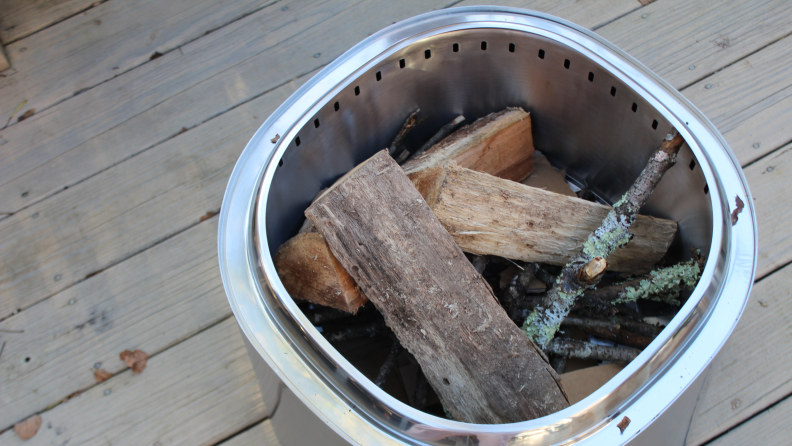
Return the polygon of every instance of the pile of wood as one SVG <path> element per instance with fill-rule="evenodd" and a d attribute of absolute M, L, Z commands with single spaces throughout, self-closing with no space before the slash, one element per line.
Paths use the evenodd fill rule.
<path fill-rule="evenodd" d="M 659 334 L 661 327 L 647 322 L 647 317 L 670 314 L 696 284 L 704 261 L 696 252 L 690 262 L 660 267 L 677 230 L 676 222 L 640 215 L 639 211 L 667 169 L 672 166 L 683 141 L 679 135 L 665 137 L 632 188 L 612 207 L 596 202 L 590 190 L 573 191 L 563 177 L 533 146 L 530 115 L 521 109 L 511 108 L 487 116 L 454 132 L 464 117 L 456 118 L 416 151 L 400 147 L 403 136 L 419 123 L 417 111 L 408 117 L 389 150 L 382 150 L 320 193 L 305 213 L 308 219 L 298 234 L 278 249 L 275 266 L 289 295 L 306 303 L 306 313 L 333 343 L 353 338 L 395 335 L 375 382 L 382 386 L 399 355 L 410 355 L 421 366 L 411 402 L 419 409 L 426 408 L 429 383 L 445 412 L 456 420 L 477 423 L 511 423 L 543 416 L 569 406 L 562 373 L 567 359 L 593 362 L 628 363 Z"/>

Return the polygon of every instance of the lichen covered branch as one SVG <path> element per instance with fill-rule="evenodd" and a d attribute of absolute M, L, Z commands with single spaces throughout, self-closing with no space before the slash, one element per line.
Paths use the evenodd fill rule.
<path fill-rule="evenodd" d="M 682 135 L 668 136 L 650 158 L 645 168 L 624 196 L 615 204 L 598 229 L 590 234 L 580 253 L 566 265 L 543 301 L 528 317 L 522 328 L 530 338 L 544 348 L 553 338 L 563 320 L 569 313 L 576 300 L 586 289 L 593 288 L 600 280 L 607 264 L 607 258 L 617 249 L 627 244 L 632 237 L 628 231 L 641 208 L 645 203 L 666 171 L 675 163 L 677 153 L 684 142 Z"/>
<path fill-rule="evenodd" d="M 624 364 L 628 363 L 637 357 L 641 350 L 628 347 L 613 347 L 600 345 L 587 342 L 559 338 L 551 340 L 545 348 L 546 352 L 550 355 L 568 358 L 574 358 L 578 359 L 607 361 Z"/>

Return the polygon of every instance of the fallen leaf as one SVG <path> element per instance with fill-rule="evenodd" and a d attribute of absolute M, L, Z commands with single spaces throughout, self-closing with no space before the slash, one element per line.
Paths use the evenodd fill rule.
<path fill-rule="evenodd" d="M 27 419 L 14 425 L 14 431 L 21 439 L 26 440 L 31 438 L 35 436 L 41 426 L 42 422 L 42 418 L 38 415 L 35 415 Z"/>
<path fill-rule="evenodd" d="M 626 430 L 629 425 L 631 420 L 627 417 L 625 416 L 617 426 L 620 430 L 621 435 Z"/>
<path fill-rule="evenodd" d="M 125 349 L 120 355 L 120 359 L 124 361 L 127 366 L 131 368 L 134 373 L 141 373 L 145 369 L 148 357 L 146 353 L 140 350 L 130 351 Z"/>
<path fill-rule="evenodd" d="M 32 109 L 27 110 L 24 114 L 18 117 L 18 122 L 24 121 L 26 119 L 34 115 L 36 110 L 35 108 L 30 108 Z"/>
<path fill-rule="evenodd" d="M 738 221 L 738 216 L 744 208 L 744 204 L 742 200 L 741 200 L 739 196 L 735 196 L 735 203 L 736 207 L 732 213 L 731 216 L 732 225 L 734 226 Z"/>
<path fill-rule="evenodd" d="M 103 369 L 96 369 L 93 373 L 97 383 L 101 383 L 101 382 L 105 381 L 113 376 L 114 375 L 110 373 Z"/>

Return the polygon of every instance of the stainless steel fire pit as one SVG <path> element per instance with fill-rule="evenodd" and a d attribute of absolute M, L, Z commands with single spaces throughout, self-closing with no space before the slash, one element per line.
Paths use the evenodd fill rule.
<path fill-rule="evenodd" d="M 398 23 L 364 40 L 315 76 L 267 119 L 244 150 L 231 176 L 222 209 L 219 233 L 219 259 L 227 294 L 241 328 L 256 351 L 315 414 L 353 444 L 530 445 L 565 443 L 620 444 L 640 437 L 640 444 L 682 444 L 707 366 L 732 331 L 750 294 L 757 253 L 756 226 L 751 197 L 737 160 L 713 125 L 686 99 L 641 64 L 595 34 L 563 20 L 533 11 L 491 7 L 468 7 L 429 13 Z M 304 218 L 303 212 L 316 192 L 388 144 L 408 113 L 419 107 L 430 119 L 411 135 L 419 141 L 461 112 L 471 121 L 508 106 L 521 106 L 532 114 L 535 146 L 577 183 L 587 186 L 605 201 L 613 202 L 629 187 L 660 140 L 673 127 L 689 142 L 644 209 L 646 213 L 679 221 L 679 233 L 671 251 L 672 260 L 683 260 L 690 246 L 700 247 L 709 259 L 698 287 L 661 335 L 616 377 L 584 400 L 560 412 L 539 419 L 504 425 L 474 425 L 445 420 L 413 409 L 382 391 L 341 356 L 306 319 L 284 288 L 274 268 L 271 254 L 297 231 Z M 746 205 L 734 226 L 730 218 L 738 196 Z M 626 415 L 632 421 L 622 435 L 616 426 Z"/>

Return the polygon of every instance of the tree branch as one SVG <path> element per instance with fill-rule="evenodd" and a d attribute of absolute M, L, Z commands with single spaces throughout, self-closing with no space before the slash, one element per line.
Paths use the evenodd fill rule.
<path fill-rule="evenodd" d="M 577 299 L 586 289 L 595 286 L 601 278 L 604 270 L 597 275 L 591 276 L 591 272 L 599 272 L 599 267 L 615 250 L 629 242 L 631 235 L 628 231 L 641 208 L 648 199 L 665 172 L 675 163 L 677 153 L 685 140 L 679 135 L 673 136 L 669 134 L 650 158 L 645 168 L 624 196 L 615 204 L 598 229 L 591 233 L 578 256 L 566 265 L 543 301 L 529 316 L 523 325 L 524 332 L 542 347 L 546 347 L 553 338 L 563 320 L 568 314 Z"/>
<path fill-rule="evenodd" d="M 401 164 L 422 154 L 433 146 L 438 143 L 452 133 L 457 127 L 461 123 L 465 120 L 464 115 L 459 115 L 449 123 L 445 125 L 436 133 L 423 145 L 415 152 L 411 155 L 408 149 L 404 149 L 396 159 L 397 163 Z"/>
<path fill-rule="evenodd" d="M 417 109 L 409 115 L 403 124 L 400 130 L 392 142 L 389 148 L 389 154 L 393 157 L 395 156 L 399 146 L 404 137 L 414 128 L 417 123 L 416 115 L 421 111 Z"/>
<path fill-rule="evenodd" d="M 634 359 L 641 352 L 638 349 L 626 347 L 617 347 L 603 346 L 587 342 L 558 338 L 550 341 L 547 345 L 545 349 L 549 355 L 578 359 L 607 361 L 624 364 L 628 363 Z"/>

